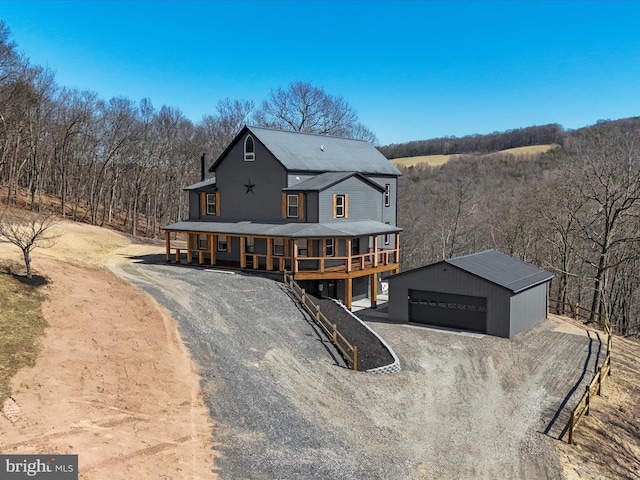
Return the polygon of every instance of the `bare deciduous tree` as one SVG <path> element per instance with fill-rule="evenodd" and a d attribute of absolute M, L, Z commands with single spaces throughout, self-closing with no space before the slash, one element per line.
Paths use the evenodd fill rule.
<path fill-rule="evenodd" d="M 60 221 L 54 214 L 41 212 L 42 213 L 13 212 L 5 211 L 0 218 L 0 236 L 6 239 L 7 241 L 21 249 L 26 269 L 26 274 L 28 279 L 32 279 L 31 252 L 36 248 L 51 248 L 59 236 L 50 229 Z"/>
<path fill-rule="evenodd" d="M 579 194 L 582 198 L 575 201 L 584 202 L 587 213 L 574 218 L 578 227 L 579 233 L 590 248 L 583 253 L 583 260 L 593 268 L 593 293 L 591 305 L 591 321 L 595 320 L 594 314 L 610 310 L 610 305 L 603 301 L 610 282 L 610 274 L 616 266 L 637 256 L 637 249 L 632 249 L 632 257 L 628 256 L 629 251 L 624 247 L 630 244 L 640 245 L 640 236 L 637 229 L 640 212 L 640 136 L 636 130 L 600 127 L 591 129 L 576 137 L 569 147 L 573 150 L 573 154 L 565 165 L 569 182 L 579 185 Z"/>
<path fill-rule="evenodd" d="M 264 100 L 253 118 L 255 124 L 268 127 L 307 133 L 315 133 L 361 139 L 376 143 L 375 136 L 371 131 L 359 123 L 356 112 L 342 97 L 335 97 L 328 94 L 321 88 L 316 87 L 306 82 L 295 82 L 285 89 L 272 90 L 268 99 Z"/>

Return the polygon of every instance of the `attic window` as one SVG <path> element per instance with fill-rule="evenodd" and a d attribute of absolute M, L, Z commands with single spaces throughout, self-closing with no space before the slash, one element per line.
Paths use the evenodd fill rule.
<path fill-rule="evenodd" d="M 248 135 L 245 140 L 244 145 L 244 160 L 247 161 L 254 161 L 255 159 L 255 150 L 254 141 L 251 135 Z"/>

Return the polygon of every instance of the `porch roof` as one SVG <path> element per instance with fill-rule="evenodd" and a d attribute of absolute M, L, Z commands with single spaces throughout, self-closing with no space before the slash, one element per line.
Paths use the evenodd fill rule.
<path fill-rule="evenodd" d="M 257 223 L 246 221 L 232 223 L 219 222 L 183 221 L 162 227 L 164 231 L 181 232 L 206 233 L 232 235 L 259 236 L 285 238 L 324 238 L 357 237 L 369 235 L 381 235 L 401 232 L 401 228 L 396 227 L 372 220 L 352 221 L 339 220 L 321 223 L 293 223 L 275 224 Z"/>

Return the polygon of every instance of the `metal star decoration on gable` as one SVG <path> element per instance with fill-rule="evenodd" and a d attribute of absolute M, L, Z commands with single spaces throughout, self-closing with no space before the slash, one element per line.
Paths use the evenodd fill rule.
<path fill-rule="evenodd" d="M 245 195 L 249 193 L 250 191 L 253 195 L 254 194 L 253 189 L 255 186 L 255 184 L 252 184 L 251 180 L 249 179 L 247 183 L 243 185 L 247 188 L 246 189 Z"/>

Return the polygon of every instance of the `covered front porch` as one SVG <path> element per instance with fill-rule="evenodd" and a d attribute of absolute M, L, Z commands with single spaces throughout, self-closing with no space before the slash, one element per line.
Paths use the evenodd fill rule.
<path fill-rule="evenodd" d="M 332 225 L 330 236 L 304 236 L 311 233 L 308 224 L 297 224 L 293 229 L 290 223 L 278 226 L 249 224 L 255 227 L 249 230 L 246 221 L 239 224 L 223 224 L 211 222 L 183 222 L 165 227 L 166 260 L 175 262 L 259 271 L 288 273 L 298 280 L 340 280 L 344 287 L 343 297 L 346 307 L 350 309 L 353 298 L 353 279 L 369 276 L 371 306 L 375 307 L 377 300 L 378 275 L 385 272 L 397 273 L 399 269 L 399 229 L 375 222 L 377 229 L 365 233 L 364 225 L 350 226 L 349 232 L 353 236 L 339 236 L 346 233 L 337 230 Z M 265 228 L 282 230 L 271 235 L 266 235 Z M 314 223 L 312 230 L 319 230 Z"/>

